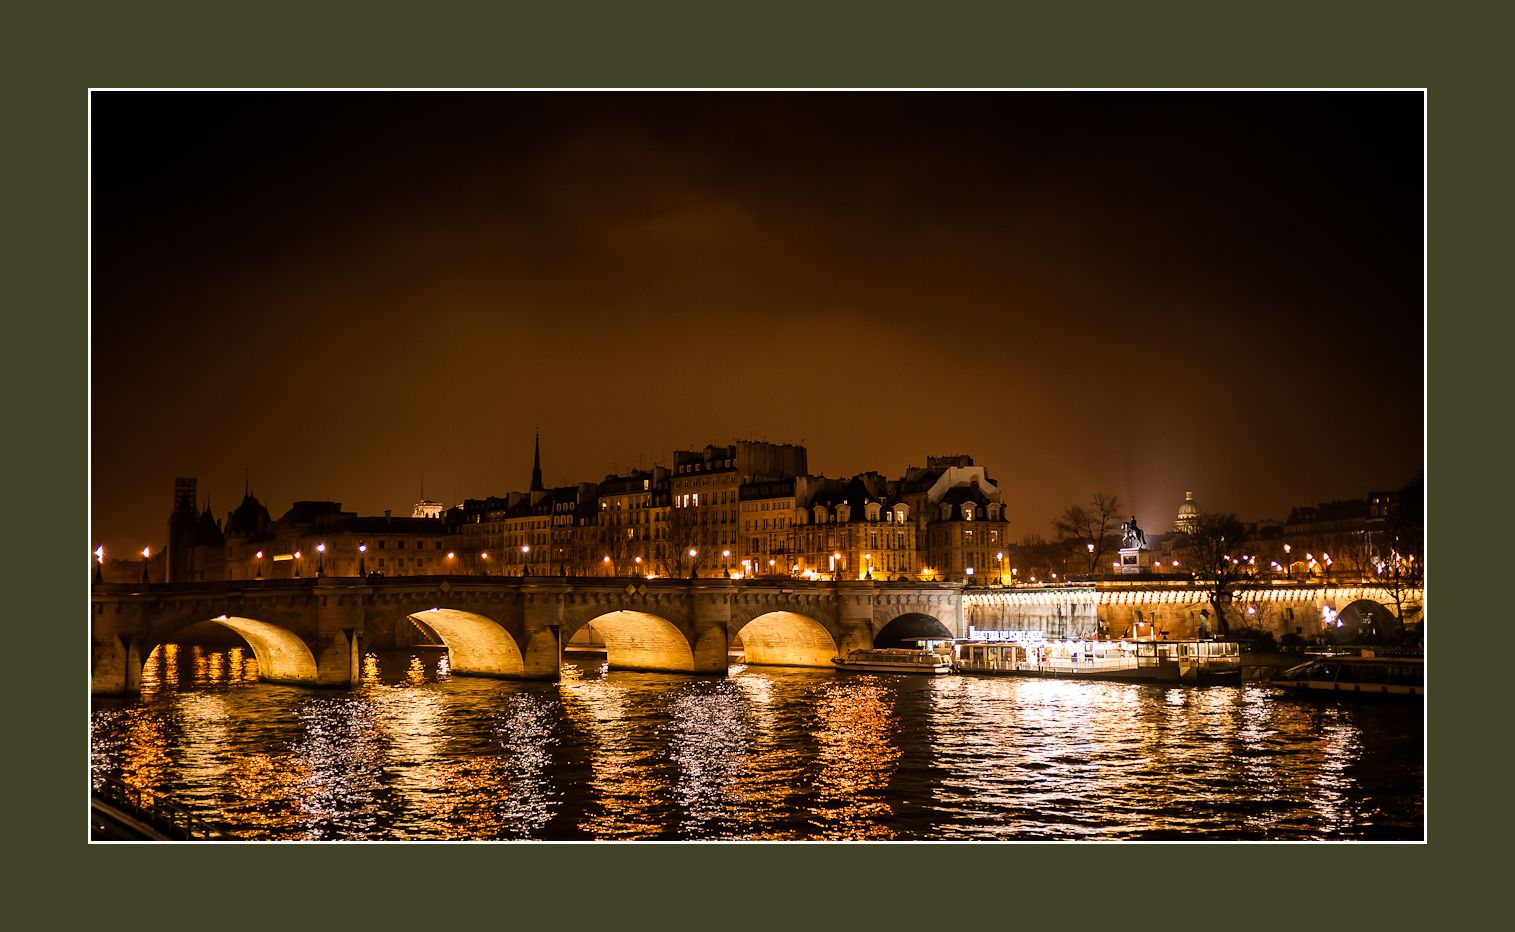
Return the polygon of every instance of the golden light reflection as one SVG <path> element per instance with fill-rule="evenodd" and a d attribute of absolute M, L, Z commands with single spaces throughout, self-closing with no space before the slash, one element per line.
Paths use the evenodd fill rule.
<path fill-rule="evenodd" d="M 815 779 L 816 805 L 811 814 L 818 823 L 818 837 L 825 839 L 889 839 L 896 836 L 888 821 L 893 809 L 885 792 L 901 753 L 894 739 L 897 722 L 893 719 L 891 693 L 874 677 L 855 676 L 828 686 L 818 699 L 815 710 L 819 771 Z"/>
<path fill-rule="evenodd" d="M 628 717 L 623 691 L 602 679 L 560 683 L 559 693 L 566 718 L 579 732 L 589 754 L 590 775 L 588 796 L 577 828 L 591 837 L 607 839 L 659 838 L 666 829 L 660 813 L 666 810 L 666 801 L 660 798 L 667 789 L 662 778 L 656 773 L 657 745 L 644 731 L 648 723 Z"/>

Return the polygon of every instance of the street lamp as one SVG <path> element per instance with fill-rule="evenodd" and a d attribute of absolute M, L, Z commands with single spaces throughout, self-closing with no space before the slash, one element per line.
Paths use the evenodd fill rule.
<path fill-rule="evenodd" d="M 487 551 L 481 551 L 481 575 L 489 576 L 489 570 L 487 561 L 489 560 L 489 555 Z"/>
<path fill-rule="evenodd" d="M 521 549 L 523 556 L 523 576 L 529 576 L 529 559 L 530 545 L 522 545 Z"/>
<path fill-rule="evenodd" d="M 996 559 L 1000 566 L 1000 584 L 1004 585 L 1006 581 L 1005 576 L 1005 557 L 1003 552 L 997 552 Z"/>
<path fill-rule="evenodd" d="M 358 548 L 359 556 L 359 564 L 358 573 L 360 577 L 366 577 L 366 542 L 360 541 Z M 260 550 L 259 555 L 260 561 L 262 554 Z"/>
<path fill-rule="evenodd" d="M 833 563 L 832 567 L 833 575 L 833 579 L 839 581 L 841 578 L 841 574 L 843 565 L 842 558 L 842 554 L 839 550 L 833 553 Z"/>
<path fill-rule="evenodd" d="M 293 553 L 294 567 L 294 577 L 300 577 L 300 563 L 302 556 L 301 551 L 297 550 Z"/>
<path fill-rule="evenodd" d="M 142 551 L 143 561 L 143 572 L 141 581 L 144 583 L 149 583 L 149 577 L 148 564 L 150 553 L 150 548 L 144 547 Z"/>
<path fill-rule="evenodd" d="M 692 548 L 688 551 L 691 562 L 691 567 L 690 578 L 692 579 L 697 577 L 697 573 L 696 569 L 697 565 L 696 560 L 698 552 L 696 548 Z"/>
<path fill-rule="evenodd" d="M 641 570 L 641 566 L 643 561 L 641 556 L 637 555 L 634 559 L 634 562 L 636 566 L 636 571 L 637 575 L 642 575 Z"/>
<path fill-rule="evenodd" d="M 730 550 L 728 549 L 722 551 L 723 563 L 723 575 L 729 578 L 730 574 L 729 569 Z"/>
<path fill-rule="evenodd" d="M 605 555 L 602 562 L 607 575 L 613 575 L 612 566 L 612 561 L 610 555 Z"/>
<path fill-rule="evenodd" d="M 318 558 L 318 564 L 317 577 L 324 576 L 324 553 L 326 549 L 324 542 L 317 544 Z"/>
<path fill-rule="evenodd" d="M 103 566 L 104 554 L 103 545 L 99 545 L 94 553 L 96 560 L 96 567 L 94 573 L 94 582 L 99 583 L 103 581 Z"/>
<path fill-rule="evenodd" d="M 447 575 L 454 575 L 455 573 L 456 555 L 454 551 L 449 551 L 446 556 L 446 571 Z"/>
<path fill-rule="evenodd" d="M 866 573 L 865 578 L 871 581 L 872 577 L 871 564 L 872 558 L 871 553 L 865 553 L 864 558 L 866 562 Z"/>

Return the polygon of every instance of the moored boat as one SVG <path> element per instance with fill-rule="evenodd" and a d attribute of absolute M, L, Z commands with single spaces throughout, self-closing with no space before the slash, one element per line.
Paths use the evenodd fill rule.
<path fill-rule="evenodd" d="M 1377 656 L 1371 653 L 1321 655 L 1284 671 L 1270 681 L 1270 685 L 1294 694 L 1354 698 L 1393 698 L 1412 699 L 1424 697 L 1424 662 L 1422 657 L 1392 656 Z"/>
<path fill-rule="evenodd" d="M 955 641 L 957 672 L 967 673 L 1180 684 L 1239 683 L 1241 678 L 1240 647 L 1237 642 L 1214 640 L 1043 640 L 1035 638 L 999 639 L 991 636 Z M 978 632 L 982 635 L 994 635 L 1000 632 Z"/>
<path fill-rule="evenodd" d="M 892 648 L 852 649 L 845 658 L 833 658 L 832 663 L 840 670 L 855 672 L 929 674 L 934 675 L 952 673 L 952 658 L 948 655 L 924 649 Z"/>

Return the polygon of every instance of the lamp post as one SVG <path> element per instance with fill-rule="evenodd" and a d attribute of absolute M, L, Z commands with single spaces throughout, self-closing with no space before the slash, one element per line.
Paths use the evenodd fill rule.
<path fill-rule="evenodd" d="M 1088 543 L 1087 548 L 1090 555 L 1090 571 L 1091 577 L 1094 573 L 1096 568 L 1095 543 Z"/>
<path fill-rule="evenodd" d="M 999 581 L 1002 586 L 1006 584 L 1005 571 L 1005 557 L 1003 551 L 997 552 L 996 557 L 1000 567 L 1000 577 Z"/>
<path fill-rule="evenodd" d="M 295 577 L 299 577 L 301 575 L 300 570 L 300 564 L 302 556 L 301 551 L 296 550 L 293 555 L 294 568 L 293 572 Z"/>
<path fill-rule="evenodd" d="M 529 561 L 530 545 L 522 545 L 521 549 L 523 557 L 523 576 L 530 576 L 529 567 Z"/>
<path fill-rule="evenodd" d="M 634 562 L 636 566 L 636 575 L 642 575 L 641 568 L 643 562 L 642 557 L 639 555 L 634 558 Z"/>
<path fill-rule="evenodd" d="M 1292 549 L 1290 544 L 1284 543 L 1283 548 L 1285 557 L 1284 564 L 1284 568 L 1286 579 L 1292 578 L 1292 564 L 1290 554 Z"/>
<path fill-rule="evenodd" d="M 691 548 L 688 553 L 691 561 L 690 579 L 697 578 L 697 573 L 696 569 L 697 565 L 697 556 L 698 552 L 696 548 Z"/>
<path fill-rule="evenodd" d="M 605 555 L 602 562 L 606 575 L 614 575 L 612 561 L 610 555 Z"/>
<path fill-rule="evenodd" d="M 360 541 L 358 548 L 359 558 L 358 575 L 361 577 L 366 577 L 366 542 Z M 261 550 L 259 554 L 261 560 Z"/>
<path fill-rule="evenodd" d="M 148 569 L 150 553 L 150 548 L 144 547 L 142 551 L 143 561 L 143 571 L 141 581 L 143 583 L 149 583 L 149 571 Z"/>
<path fill-rule="evenodd" d="M 94 583 L 101 583 L 103 580 L 103 566 L 104 554 L 103 545 L 99 545 L 94 553 L 96 560 L 96 566 L 94 572 Z"/>
<path fill-rule="evenodd" d="M 488 576 L 489 574 L 489 567 L 488 565 L 489 555 L 487 551 L 482 551 L 480 556 L 481 560 L 480 564 L 481 570 L 481 575 Z"/>
<path fill-rule="evenodd" d="M 840 581 L 843 568 L 843 555 L 839 550 L 833 553 L 833 562 L 832 569 L 834 581 Z"/>
<path fill-rule="evenodd" d="M 324 576 L 324 554 L 326 547 L 324 542 L 317 544 L 318 558 L 318 563 L 317 576 L 320 577 Z"/>
<path fill-rule="evenodd" d="M 872 580 L 872 575 L 871 566 L 872 558 L 871 553 L 865 553 L 864 557 L 866 565 L 866 570 L 865 579 Z"/>
<path fill-rule="evenodd" d="M 729 578 L 730 576 L 729 564 L 730 556 L 730 551 L 728 549 L 722 551 L 723 563 L 722 561 L 723 576 Z"/>

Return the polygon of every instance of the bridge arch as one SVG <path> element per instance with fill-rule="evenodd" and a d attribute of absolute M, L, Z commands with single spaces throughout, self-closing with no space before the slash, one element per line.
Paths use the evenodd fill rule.
<path fill-rule="evenodd" d="M 613 669 L 687 673 L 696 672 L 694 651 L 689 638 L 681 628 L 669 619 L 645 611 L 617 609 L 565 624 L 562 630 L 561 643 L 565 644 L 583 628 L 591 628 L 605 644 L 607 664 Z"/>
<path fill-rule="evenodd" d="M 735 620 L 731 626 L 732 636 L 741 638 L 746 664 L 832 668 L 831 659 L 839 654 L 838 638 L 822 621 L 799 613 L 781 610 L 763 613 L 739 625 Z"/>
<path fill-rule="evenodd" d="M 434 607 L 409 613 L 405 616 L 448 647 L 448 667 L 453 674 L 482 676 L 519 677 L 525 673 L 524 657 L 516 639 L 498 622 L 482 614 L 453 608 Z"/>
<path fill-rule="evenodd" d="M 309 646 L 300 636 L 289 630 L 261 620 L 240 616 L 220 615 L 188 624 L 176 625 L 144 644 L 143 658 L 150 658 L 153 650 L 187 636 L 193 637 L 197 629 L 213 627 L 229 630 L 246 642 L 257 660 L 259 681 L 299 685 L 312 685 L 318 682 L 317 661 Z"/>
<path fill-rule="evenodd" d="M 909 612 L 897 616 L 881 627 L 874 635 L 874 646 L 879 648 L 910 647 L 918 646 L 914 640 L 920 638 L 949 638 L 953 636 L 947 625 L 934 616 L 921 612 Z"/>

